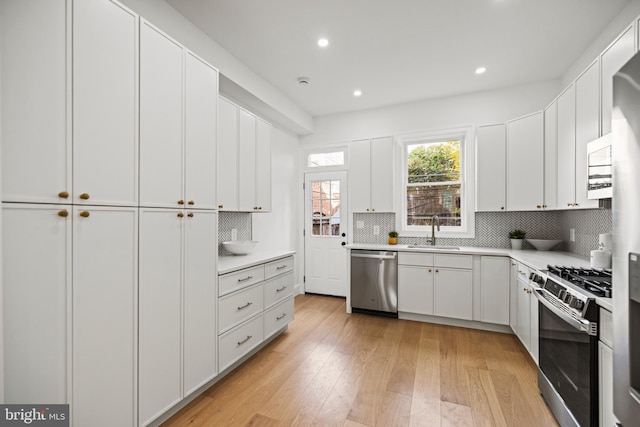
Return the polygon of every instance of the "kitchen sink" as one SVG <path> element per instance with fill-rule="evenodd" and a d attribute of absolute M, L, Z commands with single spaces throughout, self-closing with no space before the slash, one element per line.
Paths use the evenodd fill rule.
<path fill-rule="evenodd" d="M 432 249 L 437 250 L 460 250 L 460 247 L 455 246 L 451 246 L 431 245 L 423 245 L 417 244 L 419 245 L 408 245 L 408 248 Z"/>

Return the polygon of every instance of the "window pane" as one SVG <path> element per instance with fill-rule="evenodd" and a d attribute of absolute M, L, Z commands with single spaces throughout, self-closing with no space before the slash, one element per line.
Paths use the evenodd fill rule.
<path fill-rule="evenodd" d="M 412 144 L 407 146 L 407 152 L 408 156 L 407 161 L 408 183 L 450 182 L 451 181 L 460 181 L 460 140 L 449 140 L 451 141 L 420 144 Z"/>
<path fill-rule="evenodd" d="M 411 187 L 407 187 L 407 225 L 415 225 L 422 226 L 431 225 L 431 219 L 433 215 L 438 215 L 441 226 L 461 226 L 460 184 L 452 185 L 415 186 Z"/>
<path fill-rule="evenodd" d="M 340 181 L 313 181 L 311 194 L 312 212 L 312 235 L 319 236 L 340 236 Z"/>
<path fill-rule="evenodd" d="M 344 165 L 344 151 L 339 152 L 325 153 L 313 153 L 308 156 L 308 167 L 314 167 L 333 166 Z"/>

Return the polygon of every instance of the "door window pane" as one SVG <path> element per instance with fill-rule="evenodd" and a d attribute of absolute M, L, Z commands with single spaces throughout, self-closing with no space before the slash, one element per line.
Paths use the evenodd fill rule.
<path fill-rule="evenodd" d="M 340 236 L 340 180 L 334 181 L 312 181 L 311 201 L 312 207 L 312 235 L 317 236 Z"/>

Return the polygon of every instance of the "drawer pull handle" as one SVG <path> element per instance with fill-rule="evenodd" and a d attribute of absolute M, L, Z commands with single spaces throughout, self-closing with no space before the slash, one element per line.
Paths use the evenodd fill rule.
<path fill-rule="evenodd" d="M 253 276 L 248 276 L 245 278 L 236 280 L 239 282 L 243 282 L 249 280 L 253 278 Z"/>
<path fill-rule="evenodd" d="M 194 216 L 195 215 L 191 212 L 190 211 L 187 215 L 188 217 L 193 218 Z"/>
<path fill-rule="evenodd" d="M 82 217 L 86 218 L 90 216 L 90 213 L 87 211 L 82 211 L 78 214 Z"/>
<path fill-rule="evenodd" d="M 286 318 L 287 313 L 283 313 L 281 316 L 277 316 L 276 319 L 276 320 L 280 320 L 284 318 L 285 316 Z"/>
<path fill-rule="evenodd" d="M 189 202 L 188 200 L 188 205 L 194 205 L 195 204 L 194 200 L 190 200 Z"/>
<path fill-rule="evenodd" d="M 79 195 L 79 198 L 83 200 L 88 200 L 90 197 L 91 196 L 87 193 L 83 193 Z"/>
<path fill-rule="evenodd" d="M 287 288 L 284 284 L 281 288 L 276 289 L 276 292 L 280 292 L 286 289 Z"/>
<path fill-rule="evenodd" d="M 237 342 L 238 347 L 239 346 L 245 343 L 251 339 L 253 337 L 250 335 L 248 335 L 245 339 Z"/>
<path fill-rule="evenodd" d="M 250 306 L 254 303 L 250 302 L 247 302 L 246 304 L 242 306 L 238 306 L 237 309 L 240 310 L 241 310 Z"/>
<path fill-rule="evenodd" d="M 275 269 L 279 270 L 283 269 L 287 267 L 286 263 L 285 265 L 279 266 Z"/>
<path fill-rule="evenodd" d="M 69 193 L 67 191 L 63 191 L 59 193 L 58 192 L 58 197 L 61 198 L 67 199 L 69 197 Z"/>

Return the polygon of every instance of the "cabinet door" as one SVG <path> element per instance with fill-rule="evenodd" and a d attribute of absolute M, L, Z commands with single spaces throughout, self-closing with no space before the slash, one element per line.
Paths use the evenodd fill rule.
<path fill-rule="evenodd" d="M 216 322 L 217 280 L 217 213 L 209 211 L 188 212 L 185 221 L 184 244 L 184 339 L 184 396 L 186 396 L 217 375 L 217 326 Z M 188 215 L 193 212 L 193 216 Z"/>
<path fill-rule="evenodd" d="M 272 128 L 270 124 L 260 119 L 257 119 L 256 128 L 256 205 L 261 212 L 267 212 L 271 210 L 271 134 Z"/>
<path fill-rule="evenodd" d="M 214 209 L 216 205 L 216 156 L 218 79 L 218 74 L 216 70 L 187 51 L 185 67 L 185 196 L 188 208 Z"/>
<path fill-rule="evenodd" d="M 371 208 L 377 212 L 394 212 L 394 159 L 394 152 L 393 141 L 391 137 L 372 139 L 370 146 L 370 157 L 371 165 L 370 180 Z"/>
<path fill-rule="evenodd" d="M 370 144 L 369 140 L 350 141 L 349 148 L 349 202 L 352 212 L 365 212 L 370 211 L 370 200 L 371 196 L 370 179 L 371 173 Z"/>
<path fill-rule="evenodd" d="M 73 221 L 73 397 L 72 405 L 74 424 L 79 426 L 94 425 L 97 420 L 108 420 L 109 425 L 128 426 L 136 425 L 137 391 L 136 367 L 137 363 L 137 304 L 138 286 L 137 255 L 138 217 L 136 208 L 75 207 Z"/>
<path fill-rule="evenodd" d="M 398 311 L 405 312 L 429 315 L 434 315 L 434 278 L 433 267 L 421 267 L 400 265 L 398 268 Z"/>
<path fill-rule="evenodd" d="M 602 129 L 601 136 L 611 132 L 611 124 L 613 104 L 613 91 L 612 82 L 613 76 L 636 52 L 634 44 L 634 28 L 631 24 L 601 55 L 601 117 Z"/>
<path fill-rule="evenodd" d="M 137 114 L 138 74 L 137 51 L 138 23 L 137 16 L 118 4 L 107 0 L 73 1 L 73 181 L 74 203 L 109 205 L 136 206 L 138 201 L 138 139 Z"/>
<path fill-rule="evenodd" d="M 256 117 L 247 111 L 240 109 L 239 114 L 238 139 L 238 158 L 239 162 L 238 189 L 238 207 L 240 211 L 254 211 L 256 207 L 256 121 Z"/>
<path fill-rule="evenodd" d="M 530 351 L 531 345 L 531 312 L 530 297 L 528 293 L 529 287 L 521 281 L 517 281 L 517 335 L 525 347 Z"/>
<path fill-rule="evenodd" d="M 530 345 L 529 350 L 536 364 L 539 364 L 539 304 L 538 300 L 531 289 L 529 294 L 530 314 Z"/>
<path fill-rule="evenodd" d="M 183 64 L 183 48 L 178 44 L 143 20 L 141 27 L 140 63 L 140 205 L 150 207 L 180 207 L 184 205 L 183 194 Z"/>
<path fill-rule="evenodd" d="M 436 267 L 435 270 L 434 295 L 434 314 L 438 316 L 445 317 L 472 320 L 472 271 L 440 268 Z"/>
<path fill-rule="evenodd" d="M 139 291 L 139 417 L 141 426 L 147 424 L 176 403 L 182 398 L 181 376 L 181 325 L 182 313 L 181 309 L 182 281 L 181 261 L 182 257 L 182 232 L 184 214 L 182 210 L 168 210 L 140 209 Z"/>
<path fill-rule="evenodd" d="M 233 211 L 238 209 L 238 107 L 232 103 L 223 98 L 219 98 L 218 111 L 217 170 L 217 205 L 218 209 L 228 210 Z"/>
<path fill-rule="evenodd" d="M 510 304 L 509 295 L 510 259 L 505 257 L 482 256 L 481 259 L 481 321 L 486 322 L 505 325 L 509 325 L 509 310 Z"/>
<path fill-rule="evenodd" d="M 511 328 L 513 332 L 517 334 L 517 326 L 518 304 L 518 293 L 517 268 L 517 264 L 514 260 L 510 260 L 510 288 L 509 297 L 510 301 L 509 308 L 509 323 Z"/>
<path fill-rule="evenodd" d="M 544 205 L 543 207 L 547 209 L 554 209 L 558 207 L 557 192 L 558 184 L 557 144 L 557 99 L 544 110 Z"/>
<path fill-rule="evenodd" d="M 65 208 L 48 205 L 22 204 L 3 204 L 2 214 L 3 258 L 3 276 L 4 360 L 4 403 L 47 402 L 58 404 L 70 403 L 70 343 L 71 241 L 71 215 Z"/>
<path fill-rule="evenodd" d="M 590 65 L 588 69 L 576 79 L 575 85 L 576 89 L 576 135 L 575 133 L 576 145 L 575 152 L 576 176 L 575 181 L 576 185 L 575 194 L 576 194 L 575 207 L 586 208 L 598 208 L 598 200 L 591 200 L 587 198 L 587 185 L 588 179 L 587 156 L 587 144 L 599 137 L 599 133 L 600 79 L 599 63 L 596 61 Z"/>
<path fill-rule="evenodd" d="M 559 208 L 568 207 L 572 207 L 575 202 L 575 153 L 575 124 L 576 117 L 575 88 L 573 84 L 558 97 L 557 104 L 557 116 L 558 156 L 557 160 L 558 168 L 558 182 L 557 200 Z"/>
<path fill-rule="evenodd" d="M 506 130 L 504 124 L 479 126 L 477 136 L 476 177 L 476 211 L 498 211 L 505 210 L 506 204 Z"/>
<path fill-rule="evenodd" d="M 539 112 L 507 123 L 507 139 L 508 143 L 507 156 L 508 160 L 507 165 L 508 174 L 507 187 L 507 204 L 509 210 L 530 210 L 541 209 L 544 201 L 544 181 L 543 177 L 544 167 L 543 147 L 544 141 L 543 113 Z"/>
<path fill-rule="evenodd" d="M 66 0 L 16 0 L 1 2 L 0 26 L 2 45 L 1 81 L 2 93 L 1 123 L 2 159 L 2 201 L 58 203 L 65 200 L 57 195 L 61 192 L 71 193 L 71 140 L 68 128 L 70 122 L 70 92 L 67 84 L 70 77 L 67 73 L 67 68 L 70 63 L 70 32 Z"/>
<path fill-rule="evenodd" d="M 617 426 L 618 421 L 614 414 L 613 407 L 613 353 L 612 349 L 602 342 L 598 342 L 599 379 L 599 404 L 600 426 Z"/>

